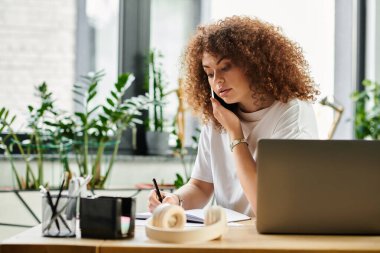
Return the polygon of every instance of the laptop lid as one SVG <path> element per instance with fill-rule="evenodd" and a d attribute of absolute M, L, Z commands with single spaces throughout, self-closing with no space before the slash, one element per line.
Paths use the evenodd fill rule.
<path fill-rule="evenodd" d="M 258 170 L 257 229 L 259 233 L 329 234 L 380 234 L 380 141 L 336 140 L 287 140 L 261 139 L 258 144 L 257 166 Z"/>

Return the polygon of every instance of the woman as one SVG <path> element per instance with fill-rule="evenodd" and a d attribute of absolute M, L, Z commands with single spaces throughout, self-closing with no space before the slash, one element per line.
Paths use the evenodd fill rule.
<path fill-rule="evenodd" d="M 185 209 L 202 208 L 207 204 L 214 193 L 218 205 L 249 215 L 254 217 L 256 210 L 257 188 L 256 148 L 257 140 L 264 138 L 314 139 L 318 137 L 314 113 L 310 103 L 318 93 L 309 75 L 308 66 L 299 47 L 281 34 L 280 30 L 272 25 L 256 19 L 234 16 L 206 26 L 200 26 L 188 45 L 185 55 L 184 65 L 186 70 L 186 92 L 189 105 L 200 114 L 205 125 L 202 130 L 199 142 L 198 153 L 190 181 L 173 194 L 162 192 L 165 203 L 182 204 Z M 153 211 L 159 203 L 156 194 L 153 190 L 149 197 L 149 210 Z"/>

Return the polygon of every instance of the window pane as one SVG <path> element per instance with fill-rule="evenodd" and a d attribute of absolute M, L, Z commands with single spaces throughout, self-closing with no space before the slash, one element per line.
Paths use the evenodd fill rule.
<path fill-rule="evenodd" d="M 194 28 L 196 20 L 193 14 L 195 1 L 191 0 L 174 1 L 170 0 L 151 0 L 151 48 L 159 50 L 163 54 L 162 62 L 165 73 L 164 77 L 167 82 L 166 90 L 171 91 L 177 89 L 178 85 L 178 79 L 180 76 L 180 71 L 181 55 Z M 174 93 L 168 97 L 168 106 L 166 106 L 164 114 L 169 124 L 171 124 L 176 114 L 178 106 L 178 100 L 176 94 Z M 196 123 L 189 113 L 186 117 L 185 130 L 186 136 L 185 141 L 185 145 L 190 145 L 192 132 Z M 169 144 L 174 145 L 174 140 L 171 140 Z"/>
<path fill-rule="evenodd" d="M 72 0 L 17 0 L 17 1 L 0 1 L 0 85 L 0 105 L 9 109 L 12 115 L 17 115 L 14 127 L 16 131 L 25 131 L 28 114 L 27 105 L 38 105 L 38 100 L 34 94 L 35 87 L 45 81 L 56 100 L 56 107 L 71 113 L 77 108 L 74 108 L 72 87 L 78 76 L 83 75 L 90 71 L 104 69 L 107 74 L 99 86 L 99 97 L 97 102 L 103 103 L 104 94 L 111 88 L 117 77 L 118 49 L 118 0 L 109 1 L 105 0 L 78 1 Z M 84 31 L 78 29 L 85 27 Z"/>
<path fill-rule="evenodd" d="M 104 70 L 106 74 L 98 86 L 98 95 L 94 101 L 97 104 L 104 104 L 106 95 L 110 92 L 114 83 L 117 81 L 118 69 L 118 51 L 119 7 L 119 0 L 91 0 L 86 2 L 86 15 L 89 28 L 89 46 L 92 50 L 89 55 L 89 71 L 95 71 Z M 81 57 L 80 52 L 78 52 L 78 57 Z"/>
<path fill-rule="evenodd" d="M 46 81 L 50 89 L 55 95 L 57 106 L 68 111 L 73 110 L 71 87 L 74 81 L 75 71 L 75 45 L 76 23 L 76 0 L 36 0 L 32 1 L 24 0 L 16 1 L 0 1 L 0 8 L 0 90 L 0 106 L 4 106 L 10 110 L 12 115 L 16 113 L 17 117 L 14 126 L 16 130 L 24 130 L 27 116 L 27 105 L 35 105 L 38 101 L 34 95 L 34 87 Z"/>

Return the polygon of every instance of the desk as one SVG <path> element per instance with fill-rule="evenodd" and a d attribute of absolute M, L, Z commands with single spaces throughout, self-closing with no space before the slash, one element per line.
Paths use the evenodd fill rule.
<path fill-rule="evenodd" d="M 25 231 L 1 242 L 0 249 L 0 253 L 11 252 L 26 252 L 30 253 L 35 252 L 62 253 L 66 252 L 95 253 L 99 252 L 98 249 L 98 245 L 104 241 L 102 240 L 98 240 L 75 238 L 55 238 L 43 237 L 41 230 L 41 225 L 38 225 Z"/>
<path fill-rule="evenodd" d="M 41 236 L 41 229 L 40 225 L 30 229 L 20 234 L 3 241 L 0 249 L 0 253 L 17 252 L 86 252 L 109 253 L 135 252 L 139 253 L 144 252 L 160 253 L 181 252 L 189 253 L 194 252 L 198 253 L 203 252 L 215 253 L 224 252 L 285 252 L 289 251 L 318 252 L 369 252 L 380 251 L 380 236 L 312 236 L 290 235 L 261 235 L 256 232 L 255 224 L 253 221 L 245 222 L 243 226 L 232 226 L 222 240 L 211 241 L 202 243 L 182 244 L 174 244 L 162 243 L 150 240 L 145 235 L 145 231 L 143 226 L 137 226 L 135 232 L 135 238 L 123 240 L 98 240 L 74 238 L 46 238 Z"/>

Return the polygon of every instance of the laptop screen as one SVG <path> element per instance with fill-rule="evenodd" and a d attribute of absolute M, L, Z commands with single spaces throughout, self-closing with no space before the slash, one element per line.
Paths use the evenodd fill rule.
<path fill-rule="evenodd" d="M 258 144 L 257 166 L 258 172 L 257 227 L 259 233 L 329 234 L 380 234 L 380 141 L 336 140 L 287 140 L 261 139 Z"/>

